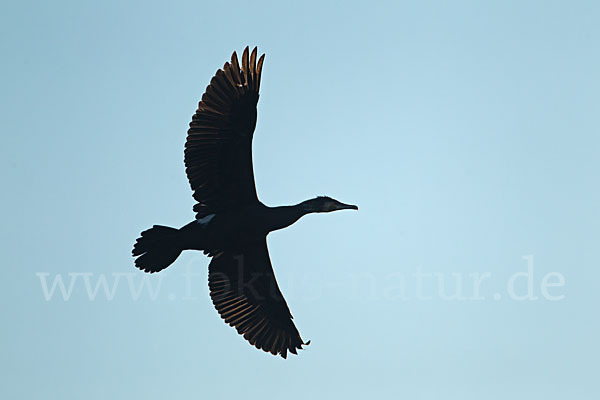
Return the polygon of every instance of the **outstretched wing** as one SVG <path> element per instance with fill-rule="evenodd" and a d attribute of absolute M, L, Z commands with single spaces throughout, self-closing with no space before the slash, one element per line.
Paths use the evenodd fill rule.
<path fill-rule="evenodd" d="M 185 162 L 187 177 L 194 192 L 193 197 L 198 202 L 194 207 L 198 218 L 223 210 L 237 207 L 258 201 L 254 181 L 251 148 L 253 134 L 256 124 L 261 72 L 264 59 L 264 53 L 257 62 L 257 47 L 250 56 L 248 46 L 243 52 L 241 68 L 234 51 L 230 63 L 225 63 L 223 69 L 218 70 L 206 90 L 190 125 L 185 146 Z"/>
<path fill-rule="evenodd" d="M 280 354 L 283 358 L 287 358 L 287 351 L 297 355 L 297 350 L 311 342 L 304 343 L 297 329 L 292 321 L 292 316 L 276 282 L 269 256 L 265 237 L 261 242 L 252 245 L 238 252 L 222 252 L 215 255 L 209 266 L 209 283 L 210 295 L 217 310 L 226 323 L 236 328 L 239 333 L 254 346 L 275 355 Z"/>

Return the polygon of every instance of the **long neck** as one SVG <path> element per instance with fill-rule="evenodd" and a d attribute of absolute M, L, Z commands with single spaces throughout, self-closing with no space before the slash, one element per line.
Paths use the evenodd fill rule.
<path fill-rule="evenodd" d="M 296 205 L 289 206 L 269 207 L 266 219 L 269 232 L 281 229 L 289 226 L 305 215 L 312 212 L 303 202 Z"/>

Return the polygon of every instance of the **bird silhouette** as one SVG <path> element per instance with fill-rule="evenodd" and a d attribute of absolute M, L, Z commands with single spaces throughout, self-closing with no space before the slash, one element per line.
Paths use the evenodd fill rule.
<path fill-rule="evenodd" d="M 241 67 L 235 52 L 223 68 L 218 70 L 204 93 L 190 124 L 185 145 L 185 163 L 187 176 L 197 203 L 194 207 L 196 219 L 179 229 L 157 225 L 141 233 L 132 250 L 136 268 L 151 273 L 161 271 L 173 263 L 183 250 L 200 250 L 212 258 L 209 267 L 209 286 L 211 299 L 220 316 L 249 342 L 257 348 L 286 358 L 288 352 L 295 354 L 311 341 L 304 342 L 292 320 L 292 315 L 278 287 L 269 256 L 266 239 L 268 233 L 289 226 L 306 214 L 358 208 L 354 205 L 345 204 L 329 197 L 321 196 L 291 206 L 269 207 L 258 200 L 255 186 L 252 161 L 252 140 L 257 118 L 257 108 L 264 55 L 257 59 L 257 47 L 250 52 L 246 46 L 241 59 Z"/>

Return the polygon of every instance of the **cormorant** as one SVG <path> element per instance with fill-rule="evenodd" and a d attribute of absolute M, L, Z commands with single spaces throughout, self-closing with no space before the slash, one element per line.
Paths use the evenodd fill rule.
<path fill-rule="evenodd" d="M 194 194 L 196 219 L 179 229 L 157 225 L 141 233 L 132 250 L 137 268 L 150 273 L 158 272 L 172 264 L 184 249 L 200 250 L 212 258 L 209 267 L 209 289 L 213 304 L 222 318 L 255 347 L 286 358 L 288 351 L 294 354 L 305 344 L 292 320 L 292 315 L 278 287 L 270 260 L 266 240 L 267 233 L 290 226 L 305 214 L 359 208 L 354 205 L 345 204 L 329 197 L 317 197 L 292 206 L 268 207 L 258 200 L 254 181 L 251 150 L 253 133 L 256 125 L 260 83 L 264 54 L 257 60 L 257 47 L 250 54 L 247 46 L 243 52 L 241 68 L 235 51 L 223 68 L 218 70 L 203 95 L 189 128 L 185 148 L 185 163 L 187 176 Z"/>

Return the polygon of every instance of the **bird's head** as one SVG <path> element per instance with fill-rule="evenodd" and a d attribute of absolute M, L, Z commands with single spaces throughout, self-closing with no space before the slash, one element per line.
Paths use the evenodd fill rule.
<path fill-rule="evenodd" d="M 315 212 L 330 212 L 339 210 L 348 209 L 358 210 L 358 206 L 354 205 L 345 204 L 339 201 L 329 197 L 325 196 L 321 196 L 305 201 L 301 204 L 306 212 L 312 213 Z"/>

